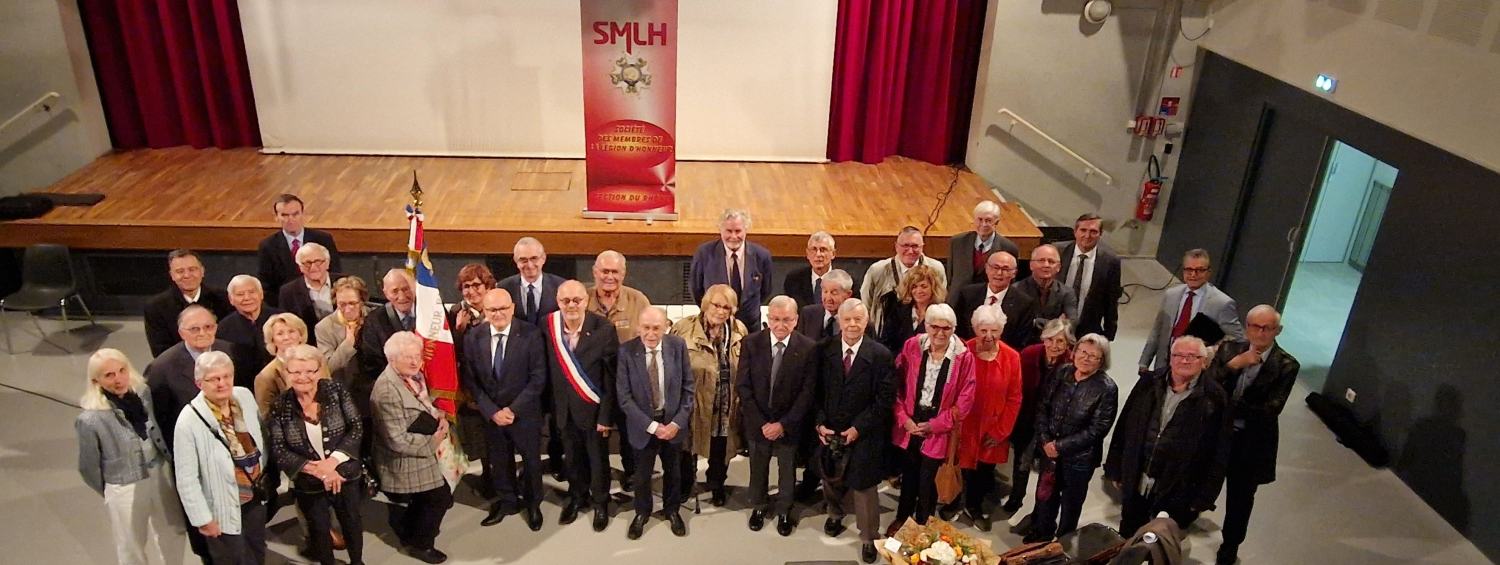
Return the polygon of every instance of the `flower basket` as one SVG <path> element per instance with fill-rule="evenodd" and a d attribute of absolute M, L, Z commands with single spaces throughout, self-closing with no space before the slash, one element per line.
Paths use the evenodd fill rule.
<path fill-rule="evenodd" d="M 990 540 L 977 538 L 961 531 L 943 520 L 932 517 L 925 526 L 917 524 L 914 520 L 908 519 L 892 538 L 883 539 L 876 542 L 876 549 L 892 565 L 999 565 L 1000 557 L 992 552 Z"/>

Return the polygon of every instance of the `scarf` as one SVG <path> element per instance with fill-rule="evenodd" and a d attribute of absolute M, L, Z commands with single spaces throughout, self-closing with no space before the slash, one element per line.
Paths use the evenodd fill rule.
<path fill-rule="evenodd" d="M 135 391 L 129 390 L 122 396 L 116 396 L 106 390 L 101 390 L 114 409 L 122 411 L 125 418 L 140 439 L 147 439 L 147 427 L 148 417 L 142 399 Z"/>
<path fill-rule="evenodd" d="M 221 435 L 230 451 L 236 470 L 236 481 L 239 488 L 239 494 L 241 505 L 255 500 L 255 482 L 261 476 L 260 453 L 245 421 L 242 410 L 238 403 L 231 398 L 229 403 L 230 409 L 228 414 L 222 413 L 217 405 L 211 402 L 208 403 L 215 420 L 219 422 Z"/>

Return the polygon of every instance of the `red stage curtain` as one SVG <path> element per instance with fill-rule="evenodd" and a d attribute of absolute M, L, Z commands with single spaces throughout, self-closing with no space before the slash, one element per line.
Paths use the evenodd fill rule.
<path fill-rule="evenodd" d="M 194 148 L 259 146 L 261 141 L 236 0 L 78 0 L 111 137 L 116 148 L 157 148 L 191 144 Z"/>
<path fill-rule="evenodd" d="M 961 163 L 964 158 L 983 34 L 986 4 L 983 0 L 840 0 L 830 116 L 828 155 L 834 161 L 856 160 L 876 164 L 891 155 L 901 155 L 938 164 Z"/>

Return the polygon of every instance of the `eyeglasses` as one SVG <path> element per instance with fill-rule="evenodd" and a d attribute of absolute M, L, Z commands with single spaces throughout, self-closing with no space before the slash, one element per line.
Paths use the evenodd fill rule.
<path fill-rule="evenodd" d="M 1016 272 L 1016 269 L 1012 267 L 991 267 L 989 268 L 999 273 L 1011 273 Z"/>
<path fill-rule="evenodd" d="M 301 266 L 310 268 L 322 265 L 327 263 L 327 259 L 315 259 L 298 262 Z"/>
<path fill-rule="evenodd" d="M 185 328 L 181 328 L 182 330 L 194 335 L 209 332 L 213 332 L 217 328 L 216 324 L 209 324 L 205 325 L 193 326 Z"/>
<path fill-rule="evenodd" d="M 585 303 L 588 299 L 581 297 L 571 297 L 567 298 L 558 298 L 557 301 L 560 305 L 576 305 Z"/>
<path fill-rule="evenodd" d="M 1195 361 L 1200 360 L 1205 358 L 1201 355 L 1191 354 L 1175 354 L 1171 354 L 1171 359 L 1179 361 Z"/>
<path fill-rule="evenodd" d="M 927 329 L 939 333 L 946 333 L 954 331 L 954 326 L 936 325 L 926 325 Z"/>
<path fill-rule="evenodd" d="M 904 250 L 919 250 L 923 248 L 923 244 L 899 244 L 897 248 Z"/>
<path fill-rule="evenodd" d="M 501 313 L 510 311 L 514 309 L 514 305 L 506 305 L 508 306 L 498 307 L 484 308 L 483 312 L 487 314 L 494 313 Z"/>
<path fill-rule="evenodd" d="M 1100 355 L 1082 351 L 1076 351 L 1075 356 L 1081 360 L 1085 360 L 1093 362 L 1097 362 L 1102 360 L 1102 356 Z"/>
<path fill-rule="evenodd" d="M 1030 259 L 1031 263 L 1046 265 L 1054 265 L 1059 264 L 1059 261 L 1055 259 L 1050 258 L 1036 258 Z"/>
<path fill-rule="evenodd" d="M 364 303 L 361 301 L 338 301 L 335 305 L 339 308 L 350 308 L 362 305 Z"/>
<path fill-rule="evenodd" d="M 1192 268 L 1184 267 L 1182 270 L 1183 274 L 1200 275 L 1208 273 L 1212 269 L 1205 267 L 1198 267 Z"/>
<path fill-rule="evenodd" d="M 793 317 L 783 317 L 771 316 L 767 318 L 770 323 L 783 324 L 794 324 L 797 322 L 797 318 Z"/>
<path fill-rule="evenodd" d="M 486 288 L 486 284 L 481 281 L 475 281 L 464 283 L 460 286 L 461 290 L 482 290 Z"/>
<path fill-rule="evenodd" d="M 1261 332 L 1271 332 L 1277 330 L 1281 326 L 1275 325 L 1248 324 L 1247 327 Z"/>
<path fill-rule="evenodd" d="M 731 310 L 735 307 L 728 304 L 716 302 L 710 302 L 709 306 L 724 310 Z"/>

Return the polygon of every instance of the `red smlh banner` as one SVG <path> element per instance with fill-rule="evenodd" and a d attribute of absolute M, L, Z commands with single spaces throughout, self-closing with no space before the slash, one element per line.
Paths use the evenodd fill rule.
<path fill-rule="evenodd" d="M 583 63 L 584 117 L 586 145 L 587 200 L 584 217 L 634 217 L 675 220 L 675 140 L 678 0 L 581 0 Z"/>

